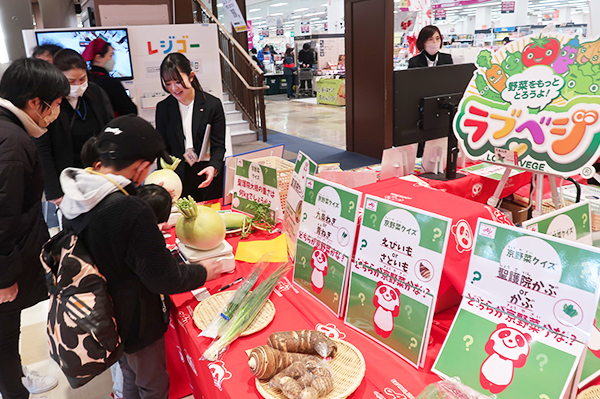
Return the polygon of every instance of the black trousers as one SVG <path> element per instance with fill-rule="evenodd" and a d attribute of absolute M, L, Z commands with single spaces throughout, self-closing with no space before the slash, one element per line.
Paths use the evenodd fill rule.
<path fill-rule="evenodd" d="M 19 353 L 19 339 L 20 333 L 21 309 L 5 312 L 0 312 L 0 389 L 3 399 L 25 399 L 29 398 L 29 393 L 22 383 L 22 372 L 21 359 Z"/>
<path fill-rule="evenodd" d="M 119 362 L 123 375 L 123 391 L 124 399 L 168 399 L 170 381 L 167 369 L 165 342 L 165 338 L 163 337 L 154 343 L 143 349 L 132 354 L 124 353 Z"/>

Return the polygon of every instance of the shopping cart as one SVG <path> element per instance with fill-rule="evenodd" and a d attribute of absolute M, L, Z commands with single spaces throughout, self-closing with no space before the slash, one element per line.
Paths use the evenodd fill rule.
<path fill-rule="evenodd" d="M 302 68 L 298 70 L 298 97 L 313 97 L 313 89 L 312 85 L 313 75 L 313 70 L 310 68 Z"/>

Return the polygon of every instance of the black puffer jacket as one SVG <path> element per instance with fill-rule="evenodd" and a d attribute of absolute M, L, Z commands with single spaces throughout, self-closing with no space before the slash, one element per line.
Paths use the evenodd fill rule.
<path fill-rule="evenodd" d="M 43 189 L 42 168 L 38 158 L 36 147 L 20 121 L 11 111 L 0 106 L 0 288 L 8 288 L 16 282 L 19 288 L 17 298 L 11 302 L 0 304 L 0 312 L 7 312 L 32 306 L 47 297 L 43 269 L 39 260 L 41 248 L 49 236 L 42 214 L 41 200 Z"/>

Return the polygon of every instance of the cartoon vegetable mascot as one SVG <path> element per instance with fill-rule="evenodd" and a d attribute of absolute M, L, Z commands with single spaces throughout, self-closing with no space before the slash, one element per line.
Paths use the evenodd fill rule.
<path fill-rule="evenodd" d="M 577 55 L 576 59 L 578 63 L 583 64 L 589 61 L 590 62 L 595 65 L 600 64 L 600 39 L 593 42 L 582 43 Z"/>
<path fill-rule="evenodd" d="M 527 68 L 537 65 L 545 65 L 549 66 L 558 58 L 560 47 L 560 43 L 556 38 L 546 37 L 540 37 L 536 38 L 531 38 L 531 42 L 525 47 L 522 53 L 522 59 L 523 65 Z"/>
<path fill-rule="evenodd" d="M 482 387 L 495 395 L 503 391 L 511 384 L 514 374 L 514 369 L 523 367 L 526 363 L 530 348 L 529 344 L 531 336 L 516 329 L 509 327 L 503 323 L 499 323 L 497 328 L 490 336 L 488 341 L 485 346 L 485 350 L 489 356 L 483 363 L 480 370 L 480 383 Z"/>
<path fill-rule="evenodd" d="M 500 65 L 491 63 L 492 57 L 490 50 L 482 50 L 479 54 L 476 62 L 479 67 L 486 69 L 485 74 L 490 86 L 500 93 L 504 90 L 506 83 L 507 78 L 503 70 Z"/>
<path fill-rule="evenodd" d="M 518 51 L 511 53 L 507 51 L 506 54 L 506 58 L 501 63 L 501 67 L 507 77 L 521 73 L 524 69 L 524 66 L 521 60 L 522 56 L 522 52 Z"/>
<path fill-rule="evenodd" d="M 572 39 L 561 49 L 559 54 L 555 61 L 551 65 L 551 66 L 557 74 L 565 74 L 568 70 L 568 66 L 574 64 L 576 57 L 581 46 L 579 42 L 578 37 Z"/>
<path fill-rule="evenodd" d="M 394 318 L 399 315 L 400 303 L 400 293 L 397 288 L 393 287 L 378 280 L 376 289 L 374 293 L 373 303 L 376 308 L 373 318 L 374 326 L 376 333 L 384 338 L 388 338 L 394 328 Z"/>
<path fill-rule="evenodd" d="M 477 90 L 481 96 L 487 99 L 498 102 L 503 103 L 505 102 L 500 95 L 489 86 L 482 74 L 477 73 L 475 80 Z"/>

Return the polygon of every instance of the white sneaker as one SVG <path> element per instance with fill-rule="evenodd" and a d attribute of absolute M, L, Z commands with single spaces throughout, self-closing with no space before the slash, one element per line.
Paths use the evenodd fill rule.
<path fill-rule="evenodd" d="M 23 373 L 26 377 L 22 377 L 22 382 L 26 389 L 32 394 L 37 394 L 41 393 L 46 392 L 54 388 L 58 385 L 58 381 L 55 377 L 49 376 L 43 376 L 34 371 L 29 371 L 26 366 L 23 365 Z"/>

